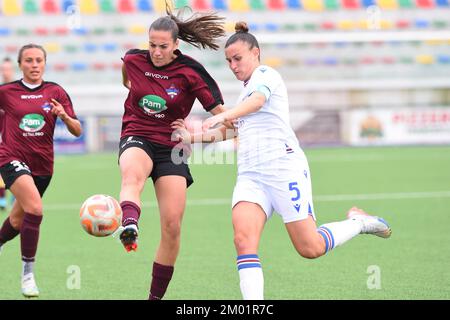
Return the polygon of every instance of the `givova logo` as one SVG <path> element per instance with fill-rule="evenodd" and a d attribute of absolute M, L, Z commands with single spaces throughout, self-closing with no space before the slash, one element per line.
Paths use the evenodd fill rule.
<path fill-rule="evenodd" d="M 39 131 L 44 127 L 45 123 L 44 118 L 42 115 L 36 114 L 26 114 L 22 119 L 19 126 L 23 131 L 30 132 L 35 132 Z"/>
<path fill-rule="evenodd" d="M 167 109 L 166 102 L 167 101 L 158 96 L 154 95 L 146 95 L 139 100 L 139 105 L 143 110 L 145 113 L 150 115 L 159 113 Z"/>

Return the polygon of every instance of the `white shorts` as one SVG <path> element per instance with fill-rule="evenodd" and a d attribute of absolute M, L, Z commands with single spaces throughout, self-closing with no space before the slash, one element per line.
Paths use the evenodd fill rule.
<path fill-rule="evenodd" d="M 271 162 L 265 169 L 262 165 L 258 170 L 251 172 L 243 172 L 238 175 L 237 181 L 234 189 L 232 201 L 232 208 L 240 201 L 245 201 L 255 203 L 261 206 L 265 213 L 268 219 L 272 216 L 274 209 L 282 218 L 284 223 L 303 220 L 311 216 L 316 220 L 314 212 L 312 197 L 312 190 L 308 163 L 305 157 L 291 157 L 287 156 Z"/>

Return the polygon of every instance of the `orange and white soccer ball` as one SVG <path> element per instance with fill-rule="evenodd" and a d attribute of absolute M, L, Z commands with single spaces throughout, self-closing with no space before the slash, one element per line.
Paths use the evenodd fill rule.
<path fill-rule="evenodd" d="M 80 210 L 80 222 L 84 230 L 88 233 L 94 236 L 101 237 L 107 236 L 113 233 L 121 225 L 122 213 L 121 207 L 116 199 L 108 195 L 98 194 L 90 197 L 84 202 Z"/>

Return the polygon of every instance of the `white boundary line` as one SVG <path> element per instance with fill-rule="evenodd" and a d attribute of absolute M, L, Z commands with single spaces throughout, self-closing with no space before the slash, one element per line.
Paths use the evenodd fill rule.
<path fill-rule="evenodd" d="M 394 200 L 415 199 L 438 198 L 450 198 L 450 191 L 431 191 L 429 192 L 414 192 L 392 193 L 357 194 L 327 195 L 320 195 L 313 197 L 313 202 L 331 202 L 363 200 Z M 231 198 L 212 198 L 210 199 L 195 199 L 187 201 L 187 207 L 192 206 L 218 206 L 227 205 L 231 207 Z M 67 203 L 69 204 L 62 204 L 44 205 L 44 211 L 71 210 L 79 210 L 82 204 Z M 143 208 L 157 208 L 157 203 L 155 202 L 143 202 Z"/>

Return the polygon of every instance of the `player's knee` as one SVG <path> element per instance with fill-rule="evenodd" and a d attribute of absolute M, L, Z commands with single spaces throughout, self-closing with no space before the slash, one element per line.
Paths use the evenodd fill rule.
<path fill-rule="evenodd" d="M 139 175 L 135 174 L 128 174 L 122 177 L 122 188 L 132 188 L 141 189 L 145 182 L 145 178 L 141 178 Z"/>
<path fill-rule="evenodd" d="M 251 238 L 246 234 L 237 232 L 234 236 L 234 244 L 237 251 L 238 252 L 242 252 L 250 250 L 253 247 L 252 244 Z"/>
<path fill-rule="evenodd" d="M 34 202 L 31 204 L 26 205 L 22 206 L 25 212 L 34 215 L 42 215 L 43 210 L 42 203 L 42 202 L 38 201 L 40 202 Z"/>
<path fill-rule="evenodd" d="M 296 247 L 297 252 L 303 257 L 309 259 L 315 259 L 323 255 L 323 248 L 319 247 L 321 246 L 313 245 L 306 245 L 308 246 Z"/>
<path fill-rule="evenodd" d="M 20 230 L 22 225 L 23 217 L 10 216 L 9 219 L 9 221 L 12 227 L 16 230 Z"/>
<path fill-rule="evenodd" d="M 162 236 L 166 239 L 170 241 L 176 241 L 180 238 L 181 230 L 181 221 L 174 219 L 175 220 L 168 221 L 163 223 L 162 230 Z"/>

